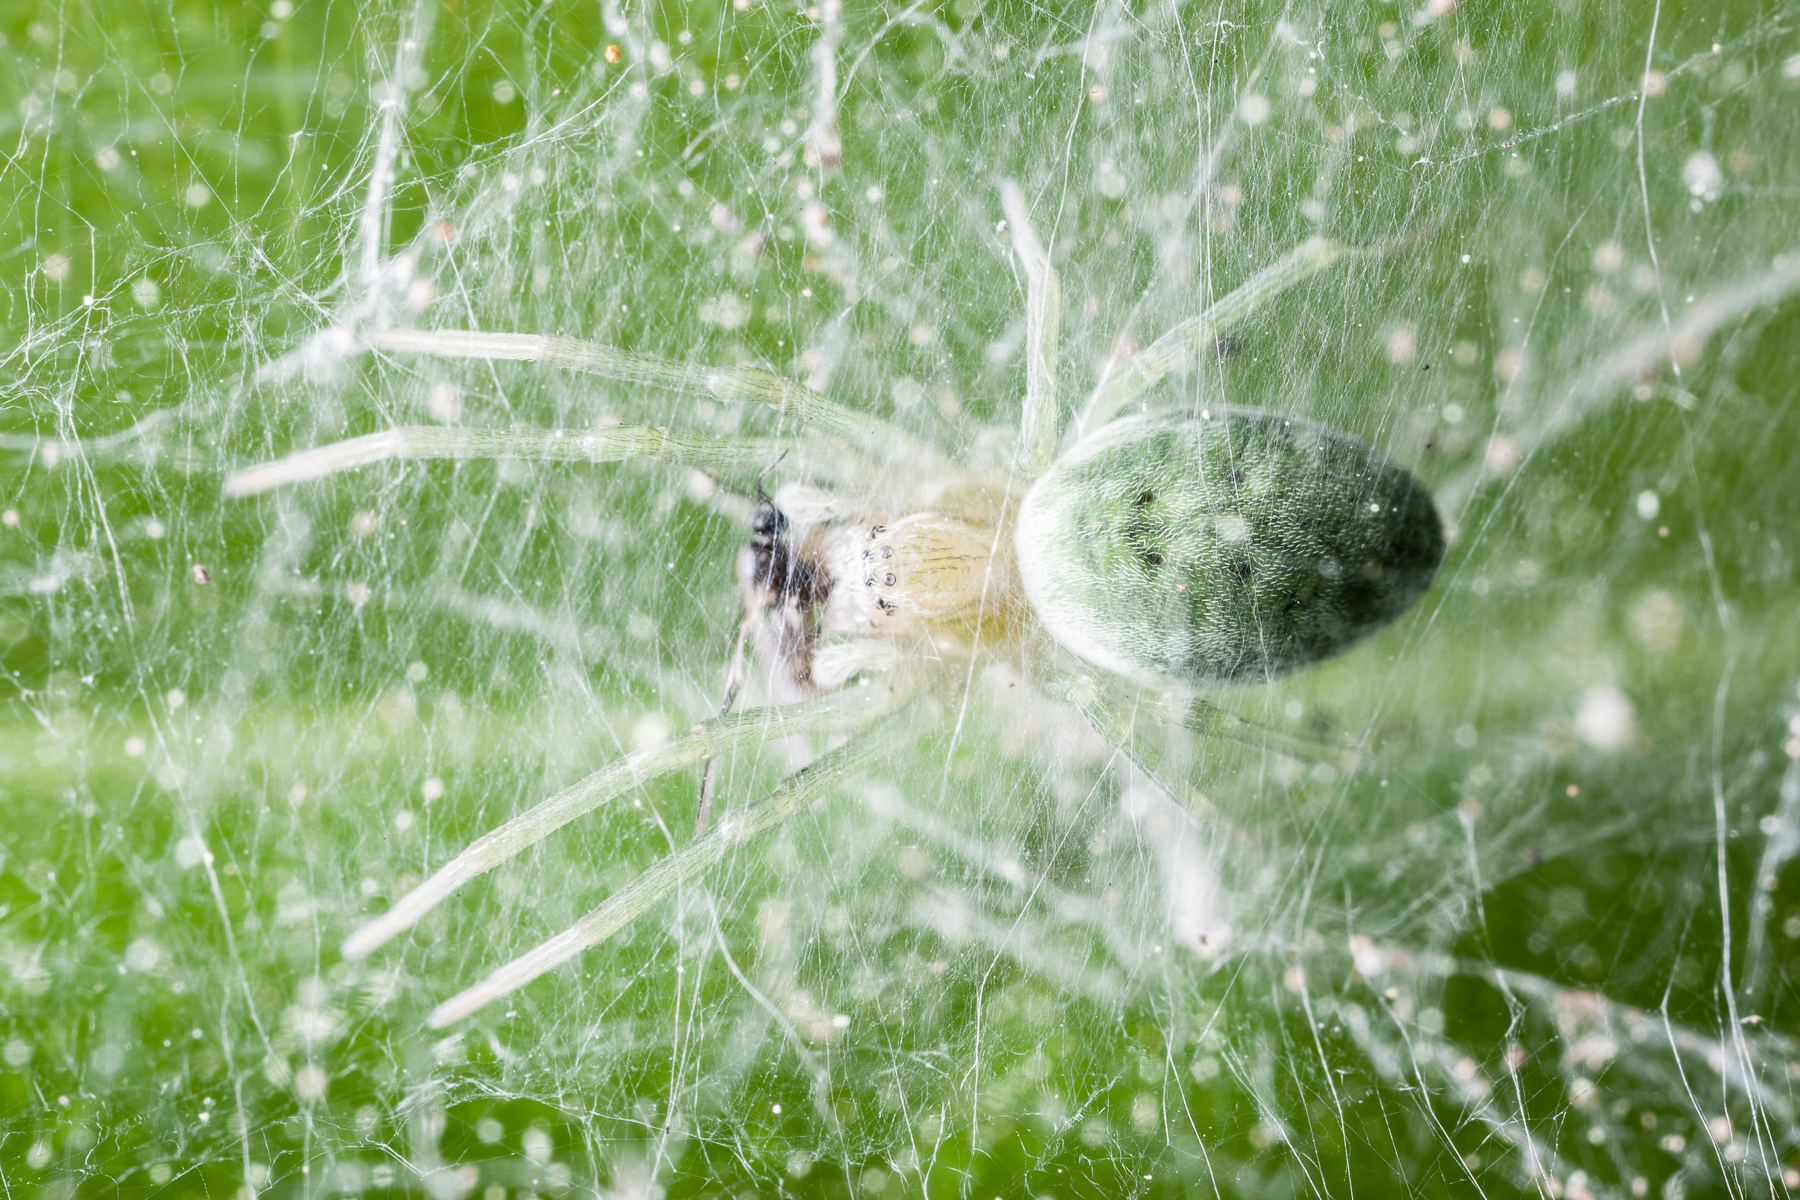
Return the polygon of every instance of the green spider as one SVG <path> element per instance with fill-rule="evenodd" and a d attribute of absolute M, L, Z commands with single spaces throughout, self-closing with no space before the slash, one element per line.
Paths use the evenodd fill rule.
<path fill-rule="evenodd" d="M 609 765 L 482 837 L 343 943 L 345 956 L 359 958 L 409 928 L 457 888 L 590 810 L 656 776 L 705 762 L 699 834 L 568 928 L 435 1009 L 427 1023 L 448 1026 L 603 940 L 739 844 L 770 830 L 922 730 L 924 710 L 912 698 L 964 676 L 973 654 L 1056 647 L 1094 666 L 1157 690 L 1140 712 L 1211 736 L 1246 737 L 1249 724 L 1191 696 L 1205 686 L 1281 674 L 1335 655 L 1407 610 L 1429 586 L 1445 550 L 1430 494 L 1406 471 L 1366 444 L 1318 423 L 1266 410 L 1195 406 L 1117 416 L 1274 295 L 1348 256 L 1384 253 L 1313 237 L 1200 315 L 1181 323 L 1104 379 L 1066 430 L 1055 386 L 1061 287 L 1016 185 L 1004 185 L 1001 199 L 1027 280 L 1026 391 L 1013 470 L 961 466 L 892 424 L 846 409 L 794 382 L 754 368 L 706 368 L 564 338 L 462 331 L 385 330 L 366 339 L 373 349 L 460 358 L 528 360 L 722 400 L 763 402 L 822 438 L 722 438 L 626 424 L 571 431 L 406 426 L 309 450 L 232 475 L 225 492 L 241 496 L 387 459 L 668 460 L 705 471 L 754 474 L 780 459 L 803 476 L 759 503 L 737 569 L 745 614 L 720 716 Z M 717 756 L 774 739 L 849 730 L 853 737 L 785 778 L 772 793 L 706 827 Z M 1080 708 L 1104 739 L 1122 745 L 1130 734 L 1091 679 L 1045 666 L 1043 690 Z M 767 671 L 771 705 L 733 713 L 750 643 Z M 1255 729 L 1258 745 L 1279 736 Z"/>

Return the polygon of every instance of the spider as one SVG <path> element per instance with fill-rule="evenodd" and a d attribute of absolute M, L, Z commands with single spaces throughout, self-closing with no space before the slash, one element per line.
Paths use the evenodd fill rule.
<path fill-rule="evenodd" d="M 719 437 L 625 424 L 575 431 L 404 426 L 304 451 L 233 474 L 224 489 L 237 497 L 387 459 L 665 460 L 712 472 L 764 471 L 736 574 L 744 612 L 720 714 L 656 746 L 636 750 L 489 832 L 342 943 L 345 956 L 359 959 L 412 926 L 455 890 L 574 819 L 650 778 L 704 763 L 697 835 L 613 894 L 578 922 L 436 1008 L 426 1020 L 435 1029 L 454 1023 L 605 939 L 742 843 L 772 829 L 921 731 L 919 697 L 969 667 L 978 644 L 1059 649 L 1075 660 L 1153 690 L 1138 712 L 1210 736 L 1268 739 L 1273 734 L 1194 697 L 1199 688 L 1291 671 L 1334 655 L 1401 614 L 1428 588 L 1445 550 L 1440 521 L 1426 488 L 1371 446 L 1319 423 L 1270 411 L 1192 402 L 1158 409 L 1141 400 L 1274 295 L 1347 257 L 1387 252 L 1313 237 L 1107 374 L 1065 430 L 1056 379 L 1060 284 L 1016 184 L 1001 186 L 1002 209 L 1026 278 L 1026 386 L 1012 470 L 959 466 L 899 428 L 840 406 L 802 385 L 755 368 L 709 368 L 555 336 L 390 329 L 368 338 L 374 349 L 458 358 L 527 360 L 723 400 L 763 402 L 818 435 L 801 441 Z M 714 764 L 724 752 L 774 739 L 848 730 L 852 736 L 707 828 Z M 1103 738 L 1129 752 L 1130 729 L 1090 676 L 1047 666 L 1042 689 L 1077 706 Z M 746 642 L 769 673 L 770 705 L 732 712 L 745 672 Z M 769 464 L 798 449 L 802 472 L 840 484 L 830 491 L 802 478 L 763 495 Z"/>

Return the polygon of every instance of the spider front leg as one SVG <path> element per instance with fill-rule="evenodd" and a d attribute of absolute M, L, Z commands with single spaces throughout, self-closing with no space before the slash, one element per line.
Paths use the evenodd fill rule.
<path fill-rule="evenodd" d="M 1377 257 L 1415 246 L 1430 230 L 1422 231 L 1375 246 L 1360 247 L 1317 236 L 1309 239 L 1278 261 L 1252 276 L 1235 290 L 1199 314 L 1174 326 L 1150 345 L 1134 354 L 1122 369 L 1102 378 L 1071 430 L 1075 438 L 1103 427 L 1122 407 L 1175 370 L 1184 369 L 1200 353 L 1216 347 L 1221 335 L 1289 288 L 1349 257 Z"/>
<path fill-rule="evenodd" d="M 441 1029 L 500 999 L 623 928 L 669 893 L 719 862 L 730 850 L 772 830 L 917 735 L 911 704 L 791 775 L 758 802 L 733 810 L 711 829 L 642 873 L 565 931 L 496 970 L 488 978 L 440 1005 L 427 1018 L 428 1027 Z"/>
<path fill-rule="evenodd" d="M 1018 472 L 1028 479 L 1042 473 L 1052 460 L 1061 430 L 1056 374 L 1059 349 L 1061 289 L 1059 276 L 1052 266 L 1049 255 L 1032 224 L 1024 195 L 1017 183 L 1009 180 L 1002 184 L 1000 199 L 1027 278 L 1026 333 L 1025 343 L 1027 376 L 1018 452 Z"/>
<path fill-rule="evenodd" d="M 540 362 L 624 382 L 645 384 L 726 401 L 748 401 L 765 404 L 805 425 L 841 439 L 880 462 L 939 462 L 938 452 L 898 427 L 877 418 L 848 409 L 797 382 L 754 367 L 706 367 L 565 337 L 476 331 L 391 329 L 372 334 L 368 344 L 379 350 L 425 354 L 445 358 Z"/>
<path fill-rule="evenodd" d="M 724 752 L 777 738 L 863 725 L 890 710 L 897 700 L 883 688 L 855 688 L 799 704 L 759 709 L 706 721 L 656 747 L 638 750 L 590 775 L 476 840 L 419 886 L 401 897 L 387 912 L 353 932 L 341 946 L 345 958 L 361 958 L 414 925 L 463 884 L 511 858 L 570 821 L 650 780 Z"/>
<path fill-rule="evenodd" d="M 601 463 L 637 458 L 676 462 L 712 471 L 753 472 L 766 469 L 791 449 L 791 444 L 771 439 L 709 436 L 623 423 L 584 430 L 490 429 L 425 426 L 401 426 L 308 450 L 234 473 L 223 484 L 226 496 L 247 496 L 294 483 L 313 481 L 338 472 L 386 460 L 443 459 L 504 459 Z M 794 464 L 823 478 L 852 476 L 868 468 L 857 456 L 815 446 Z"/>

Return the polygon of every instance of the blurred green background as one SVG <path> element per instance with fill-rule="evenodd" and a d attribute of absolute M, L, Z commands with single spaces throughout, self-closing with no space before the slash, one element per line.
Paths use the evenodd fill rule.
<path fill-rule="evenodd" d="M 5 3 L 0 23 L 0 1192 L 11 1195 L 848 1196 L 1767 1196 L 1800 1187 L 1794 950 L 1800 931 L 1800 622 L 1793 555 L 1800 540 L 1800 10 L 1791 3 L 1229 3 L 601 4 Z M 429 1008 L 558 929 L 688 837 L 698 775 L 656 780 L 464 890 L 410 937 L 352 964 L 337 943 L 479 833 L 604 763 L 714 710 L 737 619 L 732 563 L 746 531 L 703 479 L 659 465 L 386 464 L 247 501 L 220 498 L 229 469 L 398 422 L 583 426 L 614 418 L 793 437 L 764 413 L 538 369 L 355 353 L 356 334 L 394 325 L 561 333 L 706 363 L 761 363 L 898 423 L 969 464 L 1008 462 L 1023 381 L 1023 283 L 997 226 L 1001 180 L 1019 179 L 1064 280 L 1062 394 L 1074 405 L 1103 368 L 1318 232 L 1364 245 L 1419 234 L 1409 250 L 1338 267 L 1270 304 L 1159 402 L 1256 404 L 1322 419 L 1379 445 L 1430 484 L 1454 540 L 1437 585 L 1399 624 L 1325 667 L 1212 699 L 1277 731 L 1373 751 L 1357 773 L 1140 727 L 1153 784 L 1038 691 L 1048 648 L 996 645 L 936 698 L 941 718 L 913 748 L 569 965 L 441 1036 L 423 1030 Z M 727 761 L 722 802 L 744 804 L 786 769 L 776 751 Z"/>

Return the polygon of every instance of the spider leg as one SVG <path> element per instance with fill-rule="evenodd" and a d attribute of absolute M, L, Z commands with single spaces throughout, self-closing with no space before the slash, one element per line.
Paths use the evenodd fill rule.
<path fill-rule="evenodd" d="M 852 689 L 800 704 L 758 709 L 706 721 L 658 746 L 637 750 L 556 794 L 481 837 L 415 889 L 405 894 L 385 913 L 353 932 L 341 946 L 345 958 L 360 958 L 411 927 L 464 883 L 509 859 L 577 817 L 651 779 L 686 767 L 707 757 L 774 738 L 863 724 L 888 711 L 897 701 L 885 688 L 872 687 Z"/>
<path fill-rule="evenodd" d="M 1371 755 L 1362 744 L 1350 746 L 1336 745 L 1323 739 L 1289 733 L 1246 719 L 1208 702 L 1190 698 L 1163 696 L 1156 699 L 1147 708 L 1148 715 L 1162 724 L 1185 729 L 1200 736 L 1229 741 L 1257 749 L 1271 749 L 1291 757 L 1330 765 L 1345 775 L 1355 775 L 1366 765 Z"/>
<path fill-rule="evenodd" d="M 636 458 L 671 461 L 713 471 L 757 471 L 792 447 L 782 441 L 673 432 L 667 429 L 623 424 L 582 430 L 490 429 L 425 426 L 401 426 L 311 449 L 236 472 L 223 484 L 226 496 L 247 496 L 288 484 L 316 480 L 341 471 L 391 459 L 520 459 L 545 461 L 608 462 Z M 829 478 L 856 472 L 856 465 L 833 461 L 839 457 L 827 449 L 808 453 L 804 465 Z"/>
<path fill-rule="evenodd" d="M 752 367 L 706 367 L 559 336 L 452 330 L 389 329 L 373 334 L 368 343 L 378 350 L 427 354 L 435 357 L 540 362 L 621 381 L 646 384 L 727 401 L 751 401 L 766 404 L 808 426 L 840 438 L 881 462 L 936 460 L 936 452 L 901 429 L 883 420 L 848 409 L 795 381 Z"/>
<path fill-rule="evenodd" d="M 1061 293 L 1060 280 L 1030 219 L 1025 195 L 1016 183 L 1008 179 L 1001 187 L 1002 205 L 1027 278 L 1026 335 L 1026 393 L 1023 406 L 1018 456 L 1020 474 L 1034 478 L 1049 466 L 1061 431 L 1056 372 L 1058 361 Z"/>
<path fill-rule="evenodd" d="M 1134 706 L 1135 712 L 1165 726 L 1181 728 L 1204 737 L 1236 743 L 1257 750 L 1272 750 L 1290 757 L 1325 763 L 1348 775 L 1357 773 L 1369 758 L 1363 747 L 1342 747 L 1317 739 L 1285 732 L 1238 716 L 1206 701 L 1175 696 L 1145 696 Z M 1096 732 L 1113 745 L 1123 745 L 1130 737 L 1131 722 L 1091 679 L 1058 673 L 1045 681 L 1044 690 L 1050 697 L 1076 705 Z"/>
<path fill-rule="evenodd" d="M 1346 258 L 1381 256 L 1417 244 L 1423 233 L 1368 247 L 1359 247 L 1321 237 L 1310 238 L 1277 262 L 1263 269 L 1203 312 L 1176 325 L 1132 357 L 1123 368 L 1101 380 L 1071 431 L 1077 438 L 1106 424 L 1120 408 L 1160 381 L 1168 372 L 1185 368 L 1198 354 L 1216 347 L 1219 337 L 1280 293 Z"/>
<path fill-rule="evenodd" d="M 1212 800 L 1191 782 L 1185 773 L 1171 773 L 1146 755 L 1131 718 L 1094 686 L 1091 680 L 1058 674 L 1047 681 L 1046 695 L 1075 705 L 1093 731 L 1120 754 L 1133 770 L 1149 781 L 1200 823 L 1219 829 L 1246 845 L 1257 841 L 1255 834 L 1219 810 Z M 1140 713 L 1145 710 L 1140 703 L 1135 710 Z"/>
<path fill-rule="evenodd" d="M 908 706 L 784 779 L 773 791 L 751 805 L 735 809 L 717 825 L 639 875 L 566 930 L 491 973 L 488 978 L 437 1007 L 427 1018 L 428 1027 L 442 1029 L 517 989 L 621 929 L 670 892 L 717 864 L 730 850 L 778 827 L 844 782 L 912 738 L 918 731 Z"/>
<path fill-rule="evenodd" d="M 744 681 L 747 668 L 745 647 L 754 619 L 748 612 L 739 626 L 719 714 L 721 718 L 729 715 Z M 703 767 L 702 781 L 696 819 L 695 836 L 704 833 L 708 825 L 720 761 L 717 754 L 707 758 Z"/>
<path fill-rule="evenodd" d="M 813 677 L 813 654 L 818 641 L 809 606 L 793 596 L 785 596 L 770 589 L 744 586 L 740 575 L 740 593 L 746 597 L 747 622 L 754 647 L 754 658 L 764 665 L 763 677 L 769 704 L 784 706 L 810 701 L 824 691 Z M 813 759 L 813 743 L 807 735 L 772 736 L 768 747 L 784 758 L 790 770 L 801 768 Z"/>

